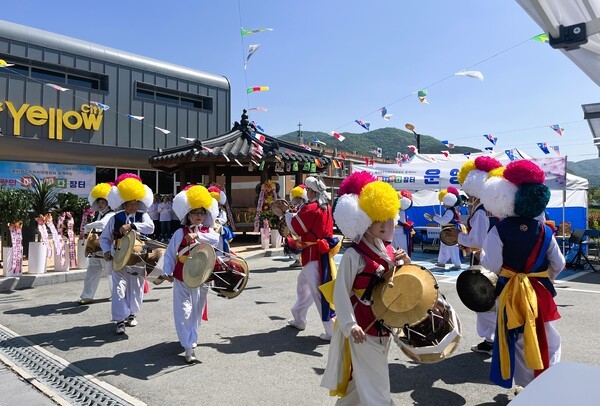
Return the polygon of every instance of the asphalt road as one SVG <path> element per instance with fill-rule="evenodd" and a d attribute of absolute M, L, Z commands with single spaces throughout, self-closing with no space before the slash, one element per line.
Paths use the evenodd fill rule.
<path fill-rule="evenodd" d="M 183 405 L 332 405 L 336 401 L 318 384 L 326 364 L 328 344 L 317 338 L 321 330 L 316 309 L 312 309 L 307 329 L 301 332 L 285 326 L 295 297 L 295 280 L 300 268 L 288 268 L 292 260 L 282 257 L 262 257 L 248 260 L 252 275 L 247 287 L 237 298 L 228 300 L 213 295 L 209 296 L 209 321 L 202 325 L 196 354 L 200 362 L 192 366 L 185 364 L 182 349 L 178 343 L 172 318 L 172 290 L 167 282 L 147 294 L 135 328 L 128 328 L 125 336 L 116 336 L 110 318 L 110 303 L 106 298 L 88 306 L 78 306 L 75 302 L 82 287 L 82 281 L 71 282 L 0 294 L 0 324 L 67 361 L 72 365 L 116 387 L 150 405 L 178 404 Z M 438 274 L 441 290 L 461 318 L 463 336 L 453 357 L 436 364 L 418 364 L 411 361 L 393 343 L 389 353 L 392 397 L 398 405 L 504 405 L 514 398 L 512 391 L 492 385 L 488 379 L 490 359 L 470 351 L 470 346 L 479 342 L 475 329 L 475 314 L 464 307 L 457 297 L 454 283 L 455 277 Z M 600 305 L 600 273 L 586 273 L 574 280 L 559 282 L 557 301 L 562 317 L 557 326 L 563 338 L 563 360 L 600 366 L 600 350 L 596 344 L 598 332 L 597 322 Z M 98 291 L 101 296 L 108 292 L 104 279 Z M 12 389 L 0 383 L 3 392 Z M 565 389 L 572 377 L 565 377 Z"/>

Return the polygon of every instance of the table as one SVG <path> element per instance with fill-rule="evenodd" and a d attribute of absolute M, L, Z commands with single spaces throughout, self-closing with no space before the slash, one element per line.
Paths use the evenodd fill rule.
<path fill-rule="evenodd" d="M 432 248 L 439 244 L 439 240 L 440 236 L 441 226 L 417 226 L 413 227 L 415 231 L 421 233 L 421 235 L 425 235 L 428 239 L 432 240 Z M 424 243 L 422 238 L 421 247 L 424 252 Z"/>

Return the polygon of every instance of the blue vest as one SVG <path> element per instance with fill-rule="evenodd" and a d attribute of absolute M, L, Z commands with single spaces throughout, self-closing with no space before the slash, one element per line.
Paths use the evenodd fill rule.
<path fill-rule="evenodd" d="M 122 225 L 126 224 L 127 218 L 125 211 L 120 211 L 114 215 L 114 219 L 113 236 L 115 240 L 122 238 L 122 236 L 119 231 Z M 137 211 L 134 216 L 135 222 L 141 222 L 143 217 L 143 212 Z"/>
<path fill-rule="evenodd" d="M 542 227 L 546 227 L 543 223 L 533 218 L 519 217 L 507 217 L 501 221 L 495 226 L 499 236 L 503 244 L 503 266 L 511 269 L 517 272 L 525 273 L 525 264 L 539 239 Z M 537 269 L 531 269 L 530 272 L 538 272 L 546 270 L 549 264 L 544 251 L 540 253 L 544 258 L 540 265 Z M 540 282 L 555 296 L 556 292 L 551 282 L 548 278 L 540 278 Z M 499 293 L 503 287 L 500 277 L 496 292 Z M 551 232 L 548 228 L 545 232 Z"/>

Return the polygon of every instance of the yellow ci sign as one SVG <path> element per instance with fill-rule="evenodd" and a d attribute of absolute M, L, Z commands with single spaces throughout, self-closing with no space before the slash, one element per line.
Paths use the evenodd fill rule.
<path fill-rule="evenodd" d="M 48 122 L 49 130 L 49 138 L 61 140 L 63 132 L 63 127 L 72 130 L 77 130 L 83 126 L 85 129 L 96 131 L 99 129 L 103 119 L 102 108 L 87 104 L 82 104 L 80 108 L 80 112 L 72 110 L 68 111 L 64 111 L 60 109 L 52 108 L 45 109 L 43 106 L 23 104 L 18 110 L 12 102 L 7 101 L 4 103 L 0 102 L 0 113 L 6 107 L 13 118 L 13 135 L 17 136 L 21 136 L 21 119 L 24 117 L 30 124 L 40 126 L 44 125 Z"/>

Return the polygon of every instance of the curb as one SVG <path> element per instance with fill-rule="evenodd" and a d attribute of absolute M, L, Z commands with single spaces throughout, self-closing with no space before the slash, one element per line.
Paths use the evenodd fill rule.
<path fill-rule="evenodd" d="M 86 269 L 73 269 L 73 270 L 57 272 L 49 272 L 41 274 L 30 274 L 26 273 L 19 276 L 13 276 L 0 278 L 0 292 L 5 292 L 21 290 L 33 288 L 38 286 L 42 286 L 68 282 L 84 280 L 86 273 Z M 247 251 L 247 255 L 243 252 L 237 255 L 246 260 L 264 257 L 269 257 L 283 255 L 283 248 L 273 248 L 264 250 L 260 249 L 255 251 Z"/>

